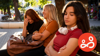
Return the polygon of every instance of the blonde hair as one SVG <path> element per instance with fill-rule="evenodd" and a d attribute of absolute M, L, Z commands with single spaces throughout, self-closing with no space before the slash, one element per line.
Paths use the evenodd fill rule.
<path fill-rule="evenodd" d="M 48 11 L 49 12 L 49 16 L 47 20 L 49 22 L 53 21 L 51 20 L 56 20 L 58 22 L 56 23 L 60 23 L 58 21 L 58 15 L 56 7 L 52 4 L 48 4 L 44 5 L 43 9 L 45 7 Z"/>

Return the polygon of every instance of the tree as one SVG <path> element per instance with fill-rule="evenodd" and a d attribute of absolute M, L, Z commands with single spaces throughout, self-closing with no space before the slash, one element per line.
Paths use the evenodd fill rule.
<path fill-rule="evenodd" d="M 11 17 L 10 8 L 14 7 L 13 6 L 12 0 L 0 0 L 0 9 L 4 10 L 4 16 L 6 11 L 6 9 L 9 15 L 9 17 Z"/>
<path fill-rule="evenodd" d="M 26 5 L 29 6 L 29 5 L 32 6 L 36 6 L 37 5 L 37 1 L 35 0 L 25 0 L 26 3 L 27 1 Z"/>
<path fill-rule="evenodd" d="M 20 13 L 18 9 L 18 0 L 13 0 L 14 7 L 15 11 L 15 20 L 17 21 L 21 21 Z"/>
<path fill-rule="evenodd" d="M 57 11 L 58 9 L 58 17 L 60 25 L 61 25 L 62 21 L 62 17 L 63 19 L 62 15 L 62 11 L 63 7 L 65 4 L 65 0 L 55 0 Z"/>
<path fill-rule="evenodd" d="M 42 9 L 44 5 L 50 3 L 51 3 L 51 1 L 43 0 L 38 0 L 38 5 L 42 6 L 41 7 Z"/>
<path fill-rule="evenodd" d="M 28 5 L 33 6 L 40 5 L 41 7 L 42 9 L 44 5 L 50 3 L 51 3 L 51 1 L 43 0 L 38 0 L 38 2 L 35 0 L 25 0 L 25 2 L 27 2 L 26 6 L 30 6 Z"/>

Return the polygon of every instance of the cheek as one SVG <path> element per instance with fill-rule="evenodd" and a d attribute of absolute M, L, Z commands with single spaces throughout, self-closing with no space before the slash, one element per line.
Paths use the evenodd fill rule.
<path fill-rule="evenodd" d="M 66 16 L 64 16 L 64 22 L 66 20 Z"/>
<path fill-rule="evenodd" d="M 70 21 L 73 23 L 76 23 L 76 17 L 72 17 L 74 18 Z"/>

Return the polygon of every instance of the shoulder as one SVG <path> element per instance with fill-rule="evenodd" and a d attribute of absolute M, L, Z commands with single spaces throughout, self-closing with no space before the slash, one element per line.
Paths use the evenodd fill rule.
<path fill-rule="evenodd" d="M 50 32 L 51 33 L 53 33 L 58 30 L 59 27 L 56 21 L 54 20 L 52 21 L 46 26 L 46 30 Z"/>
<path fill-rule="evenodd" d="M 78 28 L 76 29 L 71 33 L 71 37 L 69 38 L 79 38 L 83 33 L 81 29 Z"/>
<path fill-rule="evenodd" d="M 42 20 L 38 20 L 40 21 L 35 22 L 34 21 L 35 25 L 40 25 L 44 23 Z"/>
<path fill-rule="evenodd" d="M 40 20 L 36 23 L 44 23 L 43 20 Z"/>
<path fill-rule="evenodd" d="M 76 34 L 82 34 L 83 33 L 81 29 L 78 28 L 76 29 L 71 33 Z"/>
<path fill-rule="evenodd" d="M 52 21 L 47 25 L 57 25 L 58 27 L 58 23 L 54 20 Z"/>

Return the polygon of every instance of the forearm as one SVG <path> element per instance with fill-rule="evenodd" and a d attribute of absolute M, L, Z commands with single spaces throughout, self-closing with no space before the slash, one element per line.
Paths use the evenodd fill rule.
<path fill-rule="evenodd" d="M 23 28 L 22 36 L 26 37 L 27 33 L 27 30 L 25 25 Z"/>
<path fill-rule="evenodd" d="M 40 47 L 44 44 L 39 44 L 41 45 L 34 46 L 31 48 L 35 49 Z"/>
<path fill-rule="evenodd" d="M 47 47 L 46 45 L 45 51 L 46 55 L 50 56 L 49 49 L 48 45 Z"/>
<path fill-rule="evenodd" d="M 56 51 L 55 51 L 53 47 L 51 46 L 50 45 L 49 50 L 51 56 L 55 56 L 59 53 Z"/>
<path fill-rule="evenodd" d="M 30 43 L 28 44 L 31 45 L 35 46 L 39 45 L 43 43 L 43 41 L 33 41 Z"/>

